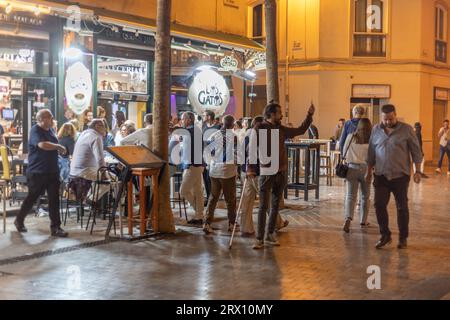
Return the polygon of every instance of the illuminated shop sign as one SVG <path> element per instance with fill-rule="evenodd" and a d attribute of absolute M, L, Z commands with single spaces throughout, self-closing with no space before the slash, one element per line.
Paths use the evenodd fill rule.
<path fill-rule="evenodd" d="M 220 63 L 221 69 L 220 67 L 219 71 L 227 71 L 236 72 L 238 69 L 239 62 L 238 61 L 235 57 L 231 56 L 226 56 L 221 59 Z"/>
<path fill-rule="evenodd" d="M 190 102 L 194 109 L 194 111 L 200 114 L 207 110 L 213 111 L 218 115 L 222 115 L 229 104 L 230 98 L 230 92 L 225 80 L 220 74 L 210 69 L 204 69 L 195 75 L 192 84 L 189 89 L 188 97 Z"/>
<path fill-rule="evenodd" d="M 255 71 L 265 70 L 266 68 L 266 56 L 265 52 L 255 52 L 251 54 L 251 56 L 246 59 L 246 63 L 245 68 L 246 70 Z"/>
<path fill-rule="evenodd" d="M 65 87 L 65 95 L 67 100 L 67 104 L 70 109 L 74 112 L 79 115 L 85 110 L 90 107 L 92 95 L 93 85 L 92 80 L 92 76 L 90 70 L 81 62 L 75 62 L 69 66 L 66 72 Z"/>
<path fill-rule="evenodd" d="M 21 24 L 33 26 L 43 27 L 45 23 L 46 22 L 42 19 L 35 16 L 30 16 L 15 14 L 8 14 L 0 12 L 0 21 L 2 22 L 16 24 Z"/>
<path fill-rule="evenodd" d="M 22 49 L 18 50 L 12 49 L 0 48 L 0 71 L 4 72 L 17 71 L 29 72 L 33 73 L 34 71 L 35 51 L 28 49 Z"/>
<path fill-rule="evenodd" d="M 101 66 L 99 69 L 101 70 L 118 72 L 137 73 L 147 74 L 146 73 L 146 69 L 145 67 L 129 66 L 114 66 L 110 65 L 112 66 Z"/>

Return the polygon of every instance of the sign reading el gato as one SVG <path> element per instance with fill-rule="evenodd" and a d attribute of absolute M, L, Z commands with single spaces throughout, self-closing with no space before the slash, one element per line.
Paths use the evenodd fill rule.
<path fill-rule="evenodd" d="M 213 110 L 217 115 L 221 115 L 225 112 L 230 100 L 230 92 L 225 80 L 220 74 L 210 69 L 207 69 L 199 71 L 195 76 L 188 93 L 189 99 L 196 113 L 201 114 L 206 110 Z"/>

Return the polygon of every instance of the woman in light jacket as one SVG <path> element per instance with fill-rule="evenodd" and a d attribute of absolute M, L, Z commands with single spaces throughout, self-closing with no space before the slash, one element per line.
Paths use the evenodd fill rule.
<path fill-rule="evenodd" d="M 344 147 L 344 154 L 346 151 L 346 161 L 349 167 L 348 173 L 346 179 L 345 214 L 345 221 L 343 229 L 346 233 L 350 233 L 350 226 L 353 219 L 359 188 L 361 188 L 360 211 L 360 226 L 363 228 L 369 225 L 367 221 L 368 217 L 370 190 L 370 185 L 366 182 L 368 153 L 369 142 L 372 130 L 372 125 L 369 119 L 364 118 L 360 120 L 355 132 L 347 137 Z"/>

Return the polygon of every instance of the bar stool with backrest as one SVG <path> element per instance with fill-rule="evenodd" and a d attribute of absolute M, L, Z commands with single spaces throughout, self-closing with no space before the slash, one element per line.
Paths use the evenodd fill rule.
<path fill-rule="evenodd" d="M 112 181 L 110 180 L 103 179 L 107 174 L 111 177 L 110 173 L 112 173 L 109 167 L 101 167 L 97 172 L 97 180 L 93 182 L 92 195 L 93 195 L 92 200 L 91 207 L 86 227 L 86 230 L 88 230 L 90 224 L 91 218 L 92 220 L 91 229 L 90 234 L 92 234 L 96 223 L 96 219 L 97 215 L 103 214 L 104 220 L 108 214 L 112 214 L 112 204 L 114 200 L 114 190 Z M 100 198 L 100 186 L 109 186 L 109 191 L 105 195 Z M 116 226 L 114 223 L 114 233 L 116 233 Z M 101 200 L 106 198 L 106 203 Z"/>
<path fill-rule="evenodd" d="M 83 222 L 85 202 L 89 191 L 91 187 L 91 182 L 87 180 L 77 177 L 69 176 L 69 181 L 66 185 L 66 191 L 65 189 L 66 197 L 66 205 L 64 219 L 64 226 L 66 225 L 67 219 L 69 215 L 69 208 L 75 208 L 77 212 L 77 223 L 81 222 L 81 228 L 83 228 Z"/>
<path fill-rule="evenodd" d="M 172 196 L 170 200 L 171 204 L 177 205 L 178 203 L 180 217 L 181 219 L 183 215 L 182 213 L 184 212 L 185 218 L 187 222 L 189 220 L 188 219 L 186 207 L 186 202 L 185 200 L 182 196 L 181 198 L 180 189 L 182 181 L 182 177 L 183 173 L 181 172 L 175 172 L 171 177 L 173 184 Z M 183 212 L 182 210 L 182 205 L 183 206 Z"/>

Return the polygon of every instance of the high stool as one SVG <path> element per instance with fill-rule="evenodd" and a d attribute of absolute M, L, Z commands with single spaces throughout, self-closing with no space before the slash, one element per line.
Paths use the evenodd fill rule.
<path fill-rule="evenodd" d="M 113 200 L 113 184 L 111 180 L 104 180 L 103 178 L 109 172 L 107 167 L 101 167 L 97 172 L 97 180 L 93 182 L 92 201 L 87 223 L 86 229 L 88 231 L 91 219 L 92 219 L 91 229 L 90 233 L 92 236 L 94 227 L 96 224 L 96 218 L 98 214 L 103 214 L 104 219 L 106 219 L 106 215 L 112 212 L 112 208 L 111 205 Z M 100 192 L 101 186 L 108 186 L 109 190 L 105 195 L 100 198 Z M 108 198 L 105 205 L 101 200 L 106 196 Z M 116 233 L 116 227 L 114 223 L 114 233 Z"/>
<path fill-rule="evenodd" d="M 184 213 L 185 215 L 186 221 L 188 221 L 188 219 L 186 207 L 186 203 L 185 199 L 181 197 L 180 190 L 182 179 L 182 172 L 177 172 L 171 177 L 173 180 L 173 197 L 171 197 L 170 202 L 176 206 L 177 203 L 179 207 L 179 210 L 180 218 L 182 218 L 182 204 L 183 206 Z M 175 197 L 175 192 L 177 195 L 177 197 Z"/>
<path fill-rule="evenodd" d="M 135 216 L 133 208 L 134 200 L 132 179 L 129 180 L 128 185 L 127 199 L 128 225 L 128 232 L 130 237 L 134 237 L 134 224 L 138 223 L 140 227 L 140 237 L 145 236 L 148 221 L 146 209 L 147 207 L 147 197 L 145 185 L 145 180 L 148 176 L 152 178 L 152 199 L 148 199 L 152 202 L 152 208 L 150 216 L 151 225 L 154 232 L 158 232 L 158 209 L 159 185 L 158 180 L 160 169 L 154 168 L 136 168 L 132 170 L 132 177 L 135 176 L 139 179 L 139 202 L 140 206 L 139 215 Z"/>
<path fill-rule="evenodd" d="M 83 228 L 83 222 L 85 201 L 91 185 L 90 181 L 81 178 L 75 177 L 69 177 L 69 182 L 65 185 L 66 189 L 65 191 L 66 197 L 66 205 L 64 217 L 64 226 L 66 225 L 67 219 L 69 215 L 69 208 L 75 208 L 77 211 L 77 223 L 81 221 L 81 228 Z M 75 199 L 71 199 L 71 194 L 74 195 Z"/>

